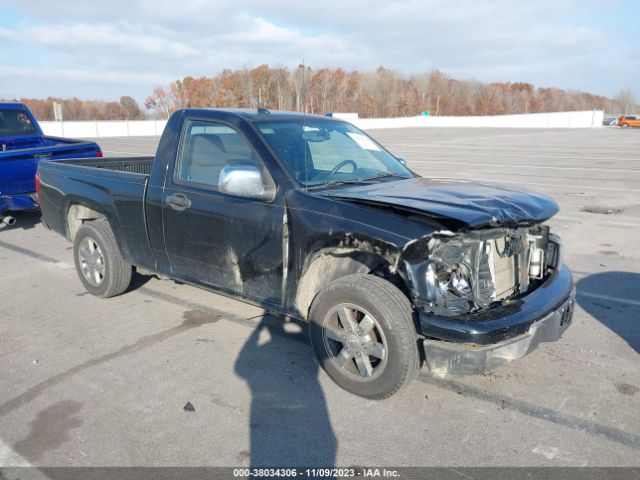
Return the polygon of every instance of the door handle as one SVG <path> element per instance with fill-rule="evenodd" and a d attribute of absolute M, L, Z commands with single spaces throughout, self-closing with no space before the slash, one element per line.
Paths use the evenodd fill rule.
<path fill-rule="evenodd" d="M 191 207 L 191 201 L 184 194 L 178 193 L 165 198 L 165 203 L 175 210 L 179 211 L 183 211 L 186 209 Z"/>

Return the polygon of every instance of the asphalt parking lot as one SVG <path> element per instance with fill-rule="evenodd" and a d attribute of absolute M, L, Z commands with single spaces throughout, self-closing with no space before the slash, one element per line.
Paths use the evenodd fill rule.
<path fill-rule="evenodd" d="M 37 215 L 19 215 L 17 224 L 0 232 L 0 465 L 76 466 L 261 465 L 420 466 L 640 466 L 640 129 L 551 130 L 426 128 L 371 131 L 372 135 L 424 176 L 473 178 L 511 182 L 553 195 L 562 209 L 550 225 L 566 242 L 566 262 L 573 269 L 578 289 L 578 306 L 574 323 L 559 342 L 541 345 L 534 353 L 486 375 L 438 381 L 423 373 L 411 386 L 385 402 L 366 401 L 340 390 L 316 367 L 302 325 L 269 316 L 260 309 L 173 281 L 138 275 L 130 292 L 107 301 L 85 293 L 74 270 L 71 244 L 40 226 Z M 154 153 L 157 137 L 97 139 L 107 156 Z M 184 411 L 188 401 L 195 411 Z"/>

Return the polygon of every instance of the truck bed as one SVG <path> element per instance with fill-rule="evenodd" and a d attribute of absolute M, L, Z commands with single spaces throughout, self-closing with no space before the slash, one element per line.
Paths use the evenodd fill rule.
<path fill-rule="evenodd" d="M 39 172 L 41 180 L 41 209 L 49 227 L 62 234 L 67 234 L 67 213 L 71 205 L 78 203 L 88 207 L 99 206 L 99 211 L 110 221 L 123 255 L 130 263 L 141 266 L 154 266 L 153 255 L 150 249 L 146 230 L 145 207 L 145 198 L 147 185 L 154 157 L 150 156 L 135 157 L 89 158 L 70 159 L 51 161 L 46 160 L 39 163 Z M 63 212 L 63 215 L 52 215 L 48 212 Z"/>
<path fill-rule="evenodd" d="M 110 170 L 114 171 L 141 174 L 148 176 L 151 172 L 154 156 L 141 156 L 139 157 L 118 157 L 98 158 L 74 159 L 58 161 L 57 163 L 79 166 Z"/>

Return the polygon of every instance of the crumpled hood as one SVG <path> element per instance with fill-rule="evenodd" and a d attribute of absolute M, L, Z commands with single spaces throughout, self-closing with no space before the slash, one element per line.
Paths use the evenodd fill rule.
<path fill-rule="evenodd" d="M 541 223 L 554 215 L 560 210 L 554 200 L 547 196 L 526 189 L 509 187 L 503 184 L 491 182 L 460 181 L 452 181 L 422 178 L 410 179 L 337 189 L 324 193 L 328 196 L 355 202 L 396 208 L 426 215 L 439 221 L 446 226 L 477 228 L 491 226 Z"/>

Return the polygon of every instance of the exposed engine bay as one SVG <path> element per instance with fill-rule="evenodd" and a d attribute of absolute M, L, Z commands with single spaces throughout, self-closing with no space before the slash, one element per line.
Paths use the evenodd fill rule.
<path fill-rule="evenodd" d="M 561 262 L 561 244 L 559 238 L 549 233 L 548 226 L 539 225 L 533 227 L 499 228 L 471 231 L 457 234 L 446 232 L 436 234 L 415 243 L 407 250 L 404 263 L 412 288 L 412 295 L 417 304 L 433 314 L 448 316 L 454 316 L 491 309 L 525 295 L 539 286 L 552 269 L 559 267 Z"/>

